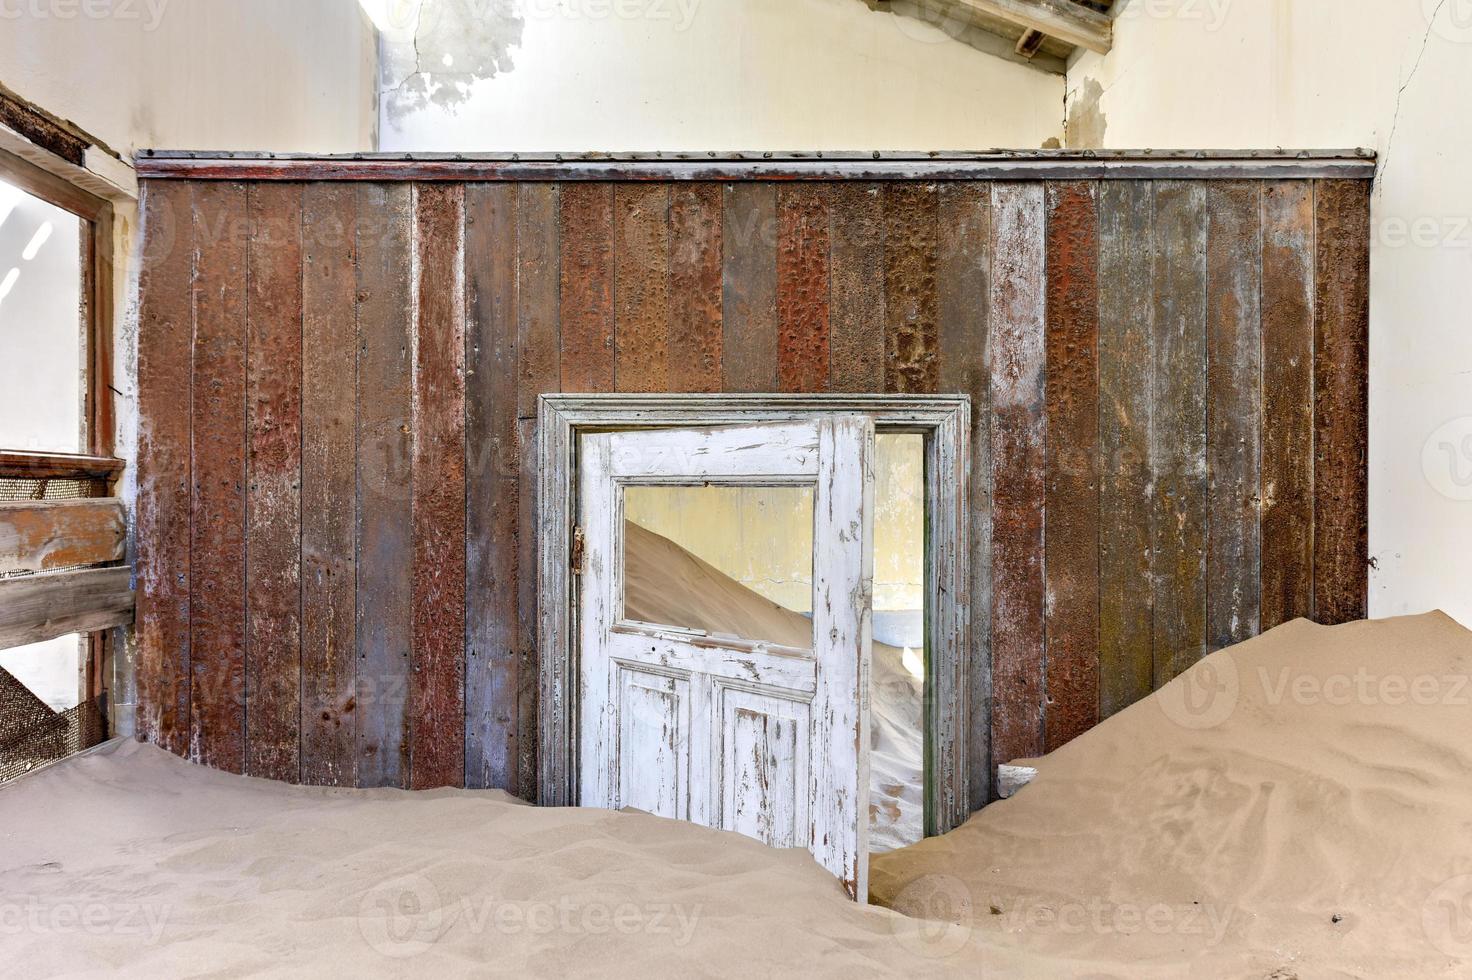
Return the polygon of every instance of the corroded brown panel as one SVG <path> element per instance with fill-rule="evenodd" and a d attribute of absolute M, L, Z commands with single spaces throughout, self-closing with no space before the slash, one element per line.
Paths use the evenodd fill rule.
<path fill-rule="evenodd" d="M 670 390 L 681 392 L 719 392 L 722 374 L 722 188 L 716 183 L 698 183 L 674 187 L 671 192 L 670 230 L 671 350 L 678 353 L 670 359 L 669 369 Z"/>
<path fill-rule="evenodd" d="M 193 227 L 194 183 L 148 183 L 142 194 L 141 215 L 144 243 L 139 258 L 139 342 L 137 371 L 139 390 L 137 533 L 140 544 L 137 562 L 137 621 L 139 698 L 138 726 L 141 736 L 178 755 L 188 752 L 190 727 L 190 596 L 191 584 L 189 515 L 191 503 L 190 457 Z"/>
<path fill-rule="evenodd" d="M 415 325 L 413 389 L 412 545 L 412 666 L 408 700 L 410 787 L 418 789 L 464 784 L 465 516 L 465 459 L 464 300 L 459 271 L 463 261 L 463 185 L 421 185 L 416 188 L 415 226 L 417 318 Z"/>
<path fill-rule="evenodd" d="M 1154 277 L 1154 349 L 1151 460 L 1153 478 L 1152 557 L 1155 591 L 1152 623 L 1155 687 L 1162 686 L 1200 659 L 1206 653 L 1206 530 L 1208 518 L 1206 456 L 1206 283 L 1207 187 L 1203 182 L 1167 181 L 1157 184 L 1155 204 L 1156 241 Z"/>
<path fill-rule="evenodd" d="M 992 703 L 991 620 L 992 593 L 991 558 L 992 479 L 990 441 L 990 374 L 988 358 L 992 270 L 991 209 L 992 185 L 978 182 L 942 183 L 938 189 L 937 309 L 939 353 L 938 390 L 967 394 L 971 399 L 971 469 L 965 542 L 970 554 L 969 633 L 965 645 L 970 657 L 963 667 L 971 705 L 966 717 L 954 722 L 964 729 L 971 808 L 978 809 L 991 799 L 992 777 L 990 716 Z"/>
<path fill-rule="evenodd" d="M 778 390 L 792 392 L 822 392 L 829 386 L 829 185 L 794 185 L 778 188 L 777 312 L 778 316 Z"/>
<path fill-rule="evenodd" d="M 604 392 L 613 390 L 614 348 L 613 269 L 613 184 L 600 183 L 567 183 L 561 187 L 561 389 L 570 392 Z"/>
<path fill-rule="evenodd" d="M 1315 448 L 1314 615 L 1317 622 L 1331 624 L 1362 618 L 1366 615 L 1368 580 L 1367 456 L 1368 452 L 1368 329 L 1370 185 L 1363 181 L 1323 180 L 1316 184 Z"/>
<path fill-rule="evenodd" d="M 886 306 L 884 283 L 884 218 L 882 185 L 871 183 L 836 184 L 831 191 L 830 259 L 830 389 L 837 391 L 870 392 L 882 390 L 884 381 Z"/>
<path fill-rule="evenodd" d="M 763 392 L 776 390 L 778 351 L 777 298 L 777 186 L 769 183 L 734 183 L 723 187 L 722 276 L 722 390 L 729 392 Z"/>
<path fill-rule="evenodd" d="M 615 389 L 622 392 L 659 392 L 669 390 L 670 332 L 671 301 L 669 277 L 669 210 L 671 190 L 669 184 L 619 184 L 615 186 L 614 217 Z"/>
<path fill-rule="evenodd" d="M 560 384 L 560 299 L 559 184 L 546 182 L 537 182 L 518 185 L 517 280 L 518 413 L 521 418 L 535 418 L 538 395 L 558 391 Z"/>
<path fill-rule="evenodd" d="M 1046 380 L 1047 482 L 1045 494 L 1046 656 L 1046 750 L 1051 751 L 1092 727 L 1098 721 L 1099 655 L 1099 501 L 1097 475 L 1099 439 L 1098 340 L 1099 313 L 1097 185 L 1091 182 L 1049 184 L 1047 190 L 1047 291 Z"/>
<path fill-rule="evenodd" d="M 293 782 L 299 780 L 301 647 L 300 520 L 302 353 L 302 184 L 251 184 L 249 192 L 247 411 L 248 415 L 246 728 L 247 732 L 246 773 Z"/>
<path fill-rule="evenodd" d="M 354 318 L 343 315 L 355 307 L 357 190 L 347 184 L 310 184 L 304 196 L 302 491 L 302 728 L 301 779 L 307 784 L 356 786 L 355 754 L 356 667 L 354 517 L 356 485 L 354 428 L 356 408 L 354 386 L 346 379 L 344 367 L 355 362 L 357 343 Z"/>
<path fill-rule="evenodd" d="M 885 232 L 884 251 L 886 304 L 885 391 L 928 394 L 936 391 L 938 379 L 937 347 L 938 340 L 936 264 L 937 258 L 937 197 L 935 185 L 900 183 L 885 186 Z"/>
<path fill-rule="evenodd" d="M 1258 182 L 1213 182 L 1208 189 L 1207 395 L 1208 445 L 1207 652 L 1253 637 L 1259 632 L 1261 543 L 1260 532 L 1263 341 L 1261 318 L 1261 187 Z"/>
<path fill-rule="evenodd" d="M 995 185 L 992 214 L 992 285 L 990 346 L 992 480 L 994 491 L 992 518 L 992 638 L 994 694 L 994 762 L 1004 763 L 1041 754 L 1044 749 L 1044 655 L 1045 635 L 1044 520 L 1046 441 L 1045 398 L 1045 238 L 1044 191 L 1042 183 L 1021 182 Z"/>
<path fill-rule="evenodd" d="M 1269 629 L 1295 618 L 1313 615 L 1314 434 L 1313 185 L 1311 181 L 1270 182 L 1263 189 L 1263 258 L 1262 279 L 1263 381 L 1261 565 L 1261 628 Z"/>
<path fill-rule="evenodd" d="M 246 448 L 246 282 L 240 273 L 246 264 L 247 240 L 241 219 L 246 213 L 246 185 L 220 182 L 199 185 L 194 198 L 194 240 L 196 244 L 193 295 L 196 323 L 194 340 L 190 448 L 192 480 L 190 641 L 191 661 L 191 756 L 206 765 L 235 773 L 244 772 L 246 742 L 245 711 L 246 544 L 245 539 Z"/>
<path fill-rule="evenodd" d="M 466 188 L 466 444 L 467 448 L 466 541 L 466 786 L 518 791 L 516 760 L 520 724 L 517 689 L 520 677 L 517 544 L 521 461 L 518 443 L 517 258 L 517 190 L 515 184 L 476 184 Z M 570 370 L 588 384 L 612 384 L 611 229 L 611 186 L 588 184 L 562 187 L 563 245 L 561 312 L 563 327 L 562 370 L 566 379 Z M 606 279 L 600 291 L 596 282 L 570 280 L 569 262 L 578 262 L 577 276 L 596 274 L 600 262 Z M 605 204 L 607 222 L 599 245 L 599 216 Z M 607 346 L 600 350 L 596 335 L 606 328 Z M 606 293 L 607 308 L 597 310 L 599 292 Z"/>
<path fill-rule="evenodd" d="M 1100 492 L 1099 589 L 1100 611 L 1100 714 L 1107 718 L 1152 692 L 1154 676 L 1152 640 L 1153 605 L 1151 431 L 1153 417 L 1155 196 L 1151 181 L 1104 181 L 1100 188 L 1100 311 L 1099 334 Z"/>

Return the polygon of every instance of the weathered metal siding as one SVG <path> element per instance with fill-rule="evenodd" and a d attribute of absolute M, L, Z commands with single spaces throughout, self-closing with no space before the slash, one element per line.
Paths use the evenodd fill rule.
<path fill-rule="evenodd" d="M 1053 749 L 1172 677 L 1209 650 L 1301 614 L 1330 623 L 1364 614 L 1367 577 L 1364 537 L 1368 197 L 1363 180 L 1229 180 L 566 181 L 379 183 L 144 181 L 149 263 L 141 280 L 140 632 L 144 733 L 173 750 L 227 769 L 343 785 L 470 785 L 535 793 L 537 691 L 534 409 L 547 391 L 746 391 L 963 392 L 973 399 L 971 682 L 981 694 L 968 741 L 977 806 L 996 762 Z"/>

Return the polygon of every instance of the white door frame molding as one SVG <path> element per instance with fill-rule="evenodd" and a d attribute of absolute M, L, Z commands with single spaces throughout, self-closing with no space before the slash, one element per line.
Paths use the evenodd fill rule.
<path fill-rule="evenodd" d="M 970 533 L 968 485 L 972 471 L 970 401 L 961 395 L 631 394 L 550 394 L 539 398 L 537 451 L 539 467 L 537 499 L 539 699 L 539 801 L 543 806 L 578 804 L 578 633 L 575 620 L 577 576 L 573 574 L 578 434 L 588 431 L 798 421 L 820 413 L 855 412 L 870 415 L 880 432 L 913 432 L 925 435 L 926 485 L 926 834 L 945 833 L 969 817 L 969 776 L 979 760 L 985 775 L 990 726 L 991 680 L 984 644 L 976 642 L 970 612 Z"/>

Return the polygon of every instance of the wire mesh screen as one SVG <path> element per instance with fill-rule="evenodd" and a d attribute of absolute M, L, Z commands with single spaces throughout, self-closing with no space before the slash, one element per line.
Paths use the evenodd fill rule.
<path fill-rule="evenodd" d="M 57 500 L 98 498 L 107 496 L 107 481 L 95 479 L 27 477 L 0 476 L 0 501 Z"/>
<path fill-rule="evenodd" d="M 96 701 L 87 700 L 70 709 L 55 711 L 6 669 L 0 667 L 0 783 L 16 778 L 43 764 L 55 761 L 98 744 L 106 738 L 106 720 Z"/>

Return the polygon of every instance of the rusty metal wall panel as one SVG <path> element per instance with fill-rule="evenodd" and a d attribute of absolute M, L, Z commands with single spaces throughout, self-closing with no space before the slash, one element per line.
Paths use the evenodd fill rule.
<path fill-rule="evenodd" d="M 670 185 L 664 184 L 617 184 L 614 193 L 614 215 L 615 389 L 622 392 L 657 392 L 669 389 L 670 331 L 671 302 L 669 276 Z"/>
<path fill-rule="evenodd" d="M 415 189 L 414 242 L 415 333 L 413 346 L 412 565 L 412 664 L 407 715 L 411 789 L 464 785 L 465 529 L 465 426 L 463 246 L 464 188 L 459 185 L 421 185 Z"/>
<path fill-rule="evenodd" d="M 723 187 L 722 354 L 722 390 L 730 392 L 768 392 L 777 390 L 778 335 L 777 310 L 777 186 L 769 183 L 739 183 Z"/>
<path fill-rule="evenodd" d="M 1100 329 L 1099 346 L 1100 447 L 1100 717 L 1108 717 L 1152 692 L 1154 673 L 1152 640 L 1153 598 L 1151 458 L 1150 434 L 1153 415 L 1155 191 L 1150 181 L 1103 182 L 1100 188 Z"/>
<path fill-rule="evenodd" d="M 1206 430 L 1206 287 L 1207 187 L 1204 183 L 1167 181 L 1157 184 L 1155 208 L 1156 234 L 1153 397 L 1151 463 L 1153 476 L 1152 551 L 1154 584 L 1153 633 L 1155 687 L 1163 685 L 1203 657 L 1206 647 L 1206 585 L 1205 564 L 1207 513 Z"/>
<path fill-rule="evenodd" d="M 356 641 L 358 660 L 356 684 L 357 785 L 407 787 L 408 783 L 405 733 L 411 642 L 411 460 L 413 301 L 410 272 L 412 264 L 412 186 L 368 184 L 359 189 L 359 224 L 357 230 L 357 322 L 358 344 L 356 453 L 358 492 L 356 506 Z"/>
<path fill-rule="evenodd" d="M 885 391 L 931 394 L 936 391 L 938 333 L 936 268 L 938 239 L 936 186 L 923 184 L 891 184 L 884 188 L 885 222 L 884 250 L 886 303 Z"/>
<path fill-rule="evenodd" d="M 1314 616 L 1319 623 L 1339 623 L 1365 617 L 1368 598 L 1368 369 L 1370 185 L 1363 181 L 1328 180 L 1316 182 L 1315 436 Z"/>
<path fill-rule="evenodd" d="M 1207 451 L 1208 455 L 1207 650 L 1211 652 L 1255 636 L 1259 631 L 1261 546 L 1260 529 L 1262 416 L 1262 202 L 1259 182 L 1222 182 L 1210 184 L 1206 193 L 1209 216 L 1207 285 Z"/>
<path fill-rule="evenodd" d="M 669 382 L 671 392 L 719 392 L 722 374 L 722 190 L 718 184 L 696 183 L 671 188 L 670 231 L 670 274 L 671 308 Z"/>
<path fill-rule="evenodd" d="M 522 418 L 536 417 L 538 395 L 558 391 L 560 386 L 560 222 L 559 185 L 550 183 L 526 183 L 518 186 L 517 285 L 518 415 Z"/>
<path fill-rule="evenodd" d="M 1044 747 L 1044 479 L 1046 455 L 1045 383 L 1045 230 L 1044 185 L 1038 182 L 994 186 L 992 221 L 992 295 L 990 311 L 991 444 L 993 480 L 992 543 L 992 635 L 994 698 L 994 762 L 1001 763 L 1041 754 Z"/>
<path fill-rule="evenodd" d="M 1314 197 L 1312 181 L 1270 182 L 1263 187 L 1263 261 L 1262 276 L 1263 386 L 1261 475 L 1263 490 L 1261 529 L 1261 629 L 1269 629 L 1295 618 L 1313 615 L 1314 468 L 1313 461 L 1314 419 Z"/>
<path fill-rule="evenodd" d="M 248 409 L 247 502 L 246 774 L 296 782 L 300 776 L 301 600 L 300 570 L 302 339 L 302 184 L 253 184 L 249 189 L 247 400 Z"/>
<path fill-rule="evenodd" d="M 870 392 L 882 390 L 884 380 L 886 307 L 884 283 L 884 211 L 881 185 L 869 183 L 836 184 L 831 189 L 829 381 L 831 391 Z"/>
<path fill-rule="evenodd" d="M 1092 182 L 1050 183 L 1047 188 L 1047 258 L 1046 399 L 1047 480 L 1045 492 L 1046 704 L 1045 748 L 1050 752 L 1097 724 L 1099 716 L 1099 391 L 1098 368 L 1099 299 L 1098 277 L 1099 243 L 1098 186 Z"/>
<path fill-rule="evenodd" d="M 195 327 L 190 412 L 192 492 L 190 566 L 191 756 L 206 765 L 234 773 L 244 772 L 246 747 L 245 714 L 246 540 L 246 290 L 241 271 L 246 265 L 247 239 L 241 218 L 246 212 L 246 185 L 225 182 L 200 185 L 195 192 L 193 217 L 195 250 L 193 292 Z"/>
<path fill-rule="evenodd" d="M 517 254 L 517 187 L 512 184 L 475 184 L 466 188 L 465 274 L 466 278 L 466 723 L 466 786 L 517 791 L 519 631 L 517 602 L 520 457 L 518 443 Z M 581 384 L 612 384 L 611 251 L 605 261 L 599 258 L 598 212 L 606 203 L 607 231 L 611 235 L 611 186 L 590 184 L 562 188 L 563 245 L 561 311 L 563 346 L 561 365 L 565 381 L 571 364 Z M 601 288 L 594 282 L 569 280 L 569 263 L 576 262 L 580 273 L 592 273 L 601 261 L 606 279 Z M 607 347 L 594 339 L 606 327 Z M 600 291 L 607 299 L 606 307 L 598 309 Z"/>
<path fill-rule="evenodd" d="M 971 701 L 963 720 L 969 774 L 970 807 L 977 810 L 992 797 L 992 766 L 991 549 L 992 501 L 989 338 L 992 266 L 991 185 L 982 183 L 945 183 L 938 188 L 938 218 L 937 305 L 939 354 L 938 383 L 940 391 L 968 394 L 972 400 L 970 445 L 972 457 L 966 546 L 970 553 L 969 662 L 963 665 Z"/>
<path fill-rule="evenodd" d="M 194 184 L 145 184 L 141 202 L 141 233 L 146 237 L 140 253 L 138 366 L 139 404 L 137 520 L 137 619 L 139 708 L 136 722 L 141 736 L 178 755 L 188 753 L 190 740 L 190 626 L 191 546 L 189 526 L 192 475 L 190 465 L 193 221 Z"/>
<path fill-rule="evenodd" d="M 614 315 L 613 302 L 613 184 L 599 183 L 563 185 L 560 190 L 561 286 L 560 306 L 561 330 L 561 390 L 569 392 L 605 392 L 613 390 Z M 494 257 L 486 255 L 474 262 L 494 261 Z"/>
<path fill-rule="evenodd" d="M 357 191 L 347 184 L 308 184 L 303 205 L 302 527 L 302 717 L 301 780 L 307 784 L 356 786 L 355 746 L 356 669 L 354 509 L 355 491 L 355 370 L 357 341 L 354 317 L 345 314 L 355 308 Z"/>
<path fill-rule="evenodd" d="M 777 390 L 787 392 L 819 392 L 827 390 L 829 382 L 829 185 L 786 185 L 778 189 L 777 309 L 778 321 Z"/>

